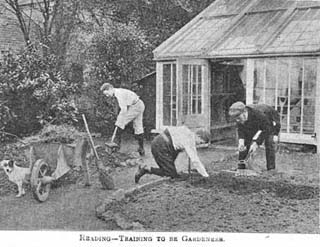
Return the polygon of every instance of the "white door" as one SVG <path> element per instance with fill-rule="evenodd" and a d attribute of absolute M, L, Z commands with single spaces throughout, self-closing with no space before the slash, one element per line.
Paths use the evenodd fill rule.
<path fill-rule="evenodd" d="M 175 62 L 162 62 L 157 64 L 157 82 L 156 105 L 157 109 L 156 114 L 156 128 L 159 130 L 164 128 L 167 126 L 176 126 L 178 118 L 178 109 L 177 111 L 178 104 L 178 100 L 177 77 L 177 66 Z"/>
<path fill-rule="evenodd" d="M 197 60 L 187 61 L 177 60 L 179 61 L 161 62 L 157 62 L 157 105 L 156 124 L 158 131 L 168 126 L 175 126 L 183 124 L 193 129 L 203 128 L 208 129 L 210 125 L 209 93 L 208 72 L 208 65 L 206 60 Z"/>
<path fill-rule="evenodd" d="M 179 94 L 180 98 L 179 117 L 180 123 L 184 124 L 193 129 L 203 129 L 210 130 L 210 108 L 209 103 L 210 95 L 208 61 L 204 60 L 183 60 L 178 63 L 179 67 L 179 71 L 178 75 L 179 79 Z"/>

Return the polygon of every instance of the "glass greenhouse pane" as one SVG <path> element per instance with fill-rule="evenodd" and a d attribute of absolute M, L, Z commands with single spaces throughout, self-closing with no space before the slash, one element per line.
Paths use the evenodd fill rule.
<path fill-rule="evenodd" d="M 304 96 L 307 97 L 315 97 L 316 93 L 316 85 L 317 67 L 317 60 L 315 59 L 305 59 L 304 62 L 304 69 L 305 67 L 304 76 Z"/>
<path fill-rule="evenodd" d="M 275 106 L 276 102 L 276 73 L 277 69 L 276 64 L 276 60 L 274 59 L 268 59 L 266 62 L 266 77 L 265 92 L 266 96 L 265 99 L 265 103 L 272 106 Z"/>
<path fill-rule="evenodd" d="M 176 115 L 177 98 L 176 93 L 176 65 L 174 64 L 164 64 L 163 67 L 163 125 L 167 126 L 170 125 L 176 125 L 177 120 Z"/>
<path fill-rule="evenodd" d="M 264 61 L 262 60 L 255 60 L 254 77 L 254 84 L 253 99 L 253 103 L 257 104 L 260 103 L 265 103 L 264 98 L 264 75 L 263 77 L 264 71 Z"/>
<path fill-rule="evenodd" d="M 310 134 L 314 133 L 315 111 L 315 103 L 316 91 L 317 69 L 317 60 L 313 58 L 309 58 L 304 60 L 304 75 L 303 92 L 304 98 L 303 103 L 304 101 L 303 108 L 303 113 L 302 117 L 303 121 L 302 123 L 303 129 L 303 133 L 306 134 Z"/>
<path fill-rule="evenodd" d="M 303 134 L 313 134 L 314 132 L 315 111 L 315 99 L 313 98 L 306 98 L 304 99 L 303 114 Z"/>
<path fill-rule="evenodd" d="M 278 87 L 277 90 L 278 100 L 277 98 L 278 105 L 278 109 L 280 113 L 281 116 L 282 132 L 287 132 L 288 130 L 288 116 L 289 118 L 288 109 L 288 100 L 289 80 L 289 66 L 290 62 L 289 59 L 279 59 L 277 63 L 277 83 Z"/>
<path fill-rule="evenodd" d="M 293 133 L 300 133 L 301 127 L 301 108 L 302 92 L 303 64 L 303 59 L 301 58 L 294 58 L 291 60 L 290 81 L 290 132 Z"/>
<path fill-rule="evenodd" d="M 296 104 L 292 104 L 290 107 L 290 127 L 289 132 L 292 133 L 300 133 L 301 129 L 301 100 L 299 100 Z"/>

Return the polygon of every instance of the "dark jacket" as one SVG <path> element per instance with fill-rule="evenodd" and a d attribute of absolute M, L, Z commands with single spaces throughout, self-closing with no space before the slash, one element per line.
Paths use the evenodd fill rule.
<path fill-rule="evenodd" d="M 280 117 L 278 112 L 272 107 L 268 105 L 262 104 L 257 104 L 255 105 L 250 105 L 246 106 L 248 113 L 248 117 L 247 121 L 243 124 L 239 123 L 237 124 L 238 130 L 238 135 L 239 139 L 244 139 L 250 142 L 254 136 L 257 132 L 257 131 L 261 130 L 262 132 L 257 140 L 256 140 L 258 145 L 261 145 L 267 135 L 278 135 L 281 127 L 280 122 Z"/>

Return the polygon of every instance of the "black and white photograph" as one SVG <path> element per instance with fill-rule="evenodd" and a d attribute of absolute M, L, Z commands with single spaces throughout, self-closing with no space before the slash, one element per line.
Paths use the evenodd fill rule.
<path fill-rule="evenodd" d="M 316 246 L 320 239 L 320 196 L 319 192 L 320 164 L 320 0 L 0 0 L 0 245 L 6 247 L 66 246 L 71 247 L 132 246 L 247 246 L 284 244 Z"/>

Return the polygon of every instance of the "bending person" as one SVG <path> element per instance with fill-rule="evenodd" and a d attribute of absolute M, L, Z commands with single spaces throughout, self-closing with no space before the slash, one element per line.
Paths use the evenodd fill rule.
<path fill-rule="evenodd" d="M 115 139 L 114 141 L 117 145 L 119 151 L 121 143 L 121 136 L 123 131 L 128 123 L 133 122 L 134 133 L 139 146 L 138 151 L 141 156 L 145 155 L 144 144 L 144 140 L 143 133 L 144 135 L 143 122 L 143 115 L 145 107 L 143 102 L 137 94 L 127 89 L 119 88 L 115 88 L 109 83 L 104 83 L 100 89 L 107 97 L 115 96 L 119 104 L 120 109 L 120 113 L 117 117 L 117 120 L 115 124 L 117 128 Z"/>
<path fill-rule="evenodd" d="M 158 166 L 158 168 L 151 167 L 149 168 L 145 166 L 139 168 L 135 175 L 135 182 L 138 183 L 141 177 L 147 174 L 152 174 L 160 176 L 165 176 L 173 178 L 179 177 L 174 163 L 179 153 L 185 151 L 191 161 L 191 165 L 204 177 L 208 177 L 209 176 L 204 166 L 200 160 L 197 154 L 196 145 L 196 135 L 189 129 L 185 126 L 179 126 L 177 127 L 169 127 L 165 129 L 162 133 L 155 137 L 151 144 L 151 151 L 154 158 Z"/>
<path fill-rule="evenodd" d="M 265 145 L 266 157 L 266 162 L 267 170 L 274 170 L 276 166 L 275 159 L 275 142 L 278 141 L 278 136 L 281 127 L 280 122 L 280 117 L 278 112 L 272 107 L 268 105 L 262 104 L 249 105 L 247 106 L 241 102 L 237 102 L 232 104 L 229 110 L 229 116 L 237 122 L 238 135 L 239 141 L 238 145 L 239 157 L 239 161 L 244 160 L 248 153 L 249 152 L 255 152 L 259 145 L 261 145 L 264 141 Z M 238 169 L 244 169 L 247 167 L 243 167 L 243 163 L 238 163 Z"/>

